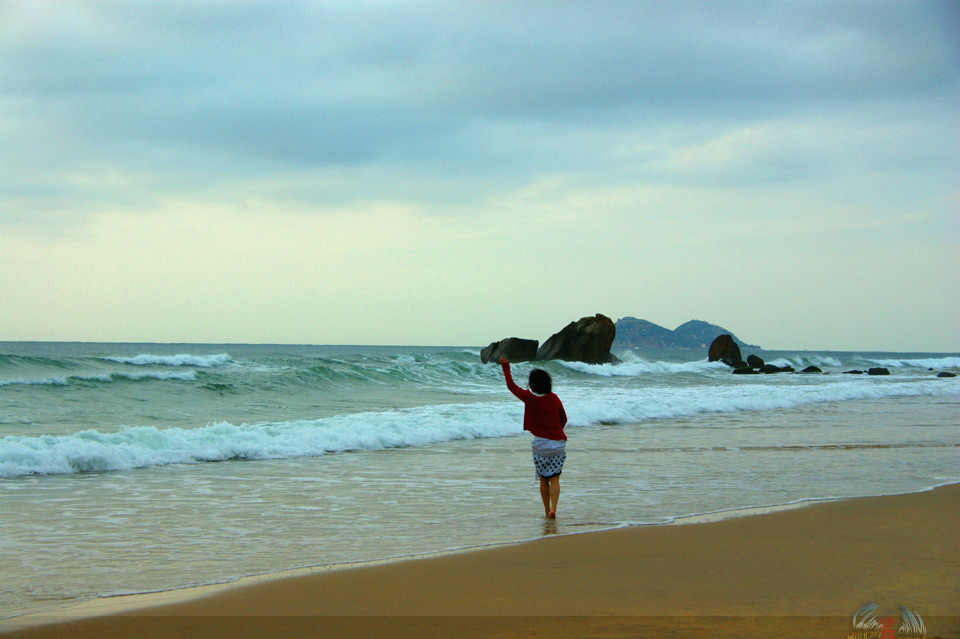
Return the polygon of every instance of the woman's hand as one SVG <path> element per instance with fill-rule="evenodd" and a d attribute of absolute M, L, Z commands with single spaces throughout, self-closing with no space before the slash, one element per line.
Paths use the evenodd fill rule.
<path fill-rule="evenodd" d="M 509 364 L 509 361 L 505 358 L 502 355 L 499 359 L 498 363 L 502 366 L 502 365 Z"/>

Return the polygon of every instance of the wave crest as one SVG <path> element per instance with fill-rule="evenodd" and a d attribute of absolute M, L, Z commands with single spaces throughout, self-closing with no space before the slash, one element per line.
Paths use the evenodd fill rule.
<path fill-rule="evenodd" d="M 520 433 L 520 421 L 514 411 L 504 411 L 502 405 L 475 406 L 472 410 L 456 411 L 457 406 L 447 405 L 372 414 L 351 414 L 316 420 L 268 424 L 238 425 L 223 422 L 192 429 L 175 428 L 131 427 L 112 433 L 88 430 L 70 435 L 33 437 L 9 436 L 0 439 L 0 478 L 45 474 L 67 474 L 98 471 L 114 471 L 174 464 L 221 461 L 236 459 L 254 460 L 283 459 L 357 450 L 373 450 L 426 445 L 446 441 L 512 435 Z"/>
<path fill-rule="evenodd" d="M 110 383 L 120 380 L 134 381 L 155 380 L 194 381 L 197 377 L 197 373 L 193 371 L 174 372 L 154 371 L 144 371 L 146 372 L 132 373 L 116 372 L 91 375 L 56 376 L 47 378 L 0 380 L 0 387 L 21 385 L 28 386 L 38 385 L 43 386 L 64 386 L 74 383 Z"/>
<path fill-rule="evenodd" d="M 721 362 L 709 362 L 705 359 L 701 361 L 677 363 L 659 361 L 650 362 L 637 358 L 632 361 L 626 361 L 615 364 L 590 364 L 579 362 L 558 361 L 562 366 L 582 373 L 606 377 L 634 377 L 647 374 L 702 373 L 713 371 L 729 371 L 729 367 Z"/>
<path fill-rule="evenodd" d="M 222 354 L 204 355 L 180 354 L 174 355 L 164 355 L 142 354 L 132 357 L 106 356 L 98 358 L 107 361 L 138 366 L 154 365 L 171 366 L 187 366 L 207 368 L 226 365 L 233 361 L 229 354 L 223 353 Z"/>
<path fill-rule="evenodd" d="M 905 359 L 870 359 L 864 360 L 870 363 L 889 368 L 916 368 L 929 369 L 960 368 L 960 357 L 952 356 L 953 357 L 935 358 Z"/>

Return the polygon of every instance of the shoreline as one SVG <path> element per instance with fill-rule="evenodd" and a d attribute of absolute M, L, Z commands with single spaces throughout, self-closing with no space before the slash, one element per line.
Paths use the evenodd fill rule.
<path fill-rule="evenodd" d="M 529 543 L 537 539 L 522 540 L 455 548 L 432 552 L 395 556 L 378 559 L 301 567 L 247 575 L 225 581 L 150 591 L 109 594 L 79 601 L 46 611 L 26 613 L 0 619 L 0 638 L 7 633 L 40 627 L 52 624 L 84 620 L 118 614 L 142 612 L 152 608 L 193 601 L 234 589 L 302 577 L 390 565 L 411 561 L 442 558 L 462 554 Z M 588 534 L 597 531 L 562 533 L 566 535 Z"/>
<path fill-rule="evenodd" d="M 539 612 L 525 604 L 510 605 L 499 597 L 478 608 L 476 601 L 455 597 L 435 611 L 420 605 L 398 605 L 375 581 L 388 574 L 407 582 L 425 567 L 443 572 L 453 565 L 465 564 L 490 570 L 488 558 L 535 554 L 542 561 L 542 549 L 549 544 L 577 547 L 578 552 L 623 542 L 623 538 L 651 538 L 674 556 L 670 572 L 683 571 L 690 549 L 676 548 L 676 540 L 694 533 L 710 545 L 734 528 L 734 540 L 758 528 L 771 528 L 775 535 L 788 533 L 792 525 L 822 519 L 825 511 L 845 518 L 861 516 L 873 517 L 872 510 L 888 511 L 883 526 L 896 528 L 896 520 L 904 520 L 896 509 L 918 510 L 918 502 L 926 503 L 923 522 L 934 518 L 952 534 L 938 540 L 948 546 L 945 552 L 956 554 L 960 525 L 944 521 L 946 511 L 960 502 L 960 483 L 950 482 L 920 491 L 885 496 L 806 500 L 773 507 L 748 508 L 686 516 L 661 524 L 623 526 L 600 531 L 572 532 L 537 539 L 463 548 L 364 562 L 309 567 L 245 577 L 230 582 L 154 592 L 118 595 L 85 601 L 53 611 L 16 616 L 0 621 L 0 635 L 15 637 L 56 637 L 60 631 L 80 624 L 99 628 L 99 632 L 124 620 L 182 616 L 212 618 L 241 614 L 379 617 L 385 619 L 398 615 L 406 617 L 414 611 L 430 616 L 491 615 L 525 616 Z M 714 615 L 810 616 L 852 615 L 859 606 L 849 610 L 822 610 L 824 602 L 805 608 L 800 596 L 795 605 L 763 610 L 720 602 L 678 602 L 675 594 L 671 606 L 660 605 L 644 612 L 643 619 L 650 619 L 653 613 L 704 618 Z M 275 607 L 223 607 L 223 602 L 258 600 L 268 593 L 298 591 L 302 587 L 319 587 L 327 595 L 292 613 L 284 595 Z M 946 605 L 941 595 L 930 610 L 945 628 L 956 626 L 960 638 L 960 604 Z M 574 615 L 624 617 L 631 610 L 603 605 L 585 605 L 580 601 Z M 902 551 L 893 542 L 877 556 L 877 565 L 901 567 L 903 562 L 882 556 Z M 960 585 L 960 565 L 954 560 L 950 566 L 934 565 Z M 430 583 L 419 583 L 415 589 L 429 599 L 444 596 L 430 590 Z M 903 536 L 903 527 L 910 528 L 910 522 L 899 521 L 899 541 L 912 546 L 911 535 Z M 834 551 L 840 556 L 864 550 L 848 544 Z M 923 615 L 923 602 L 907 600 L 881 603 L 916 606 Z M 371 588 L 379 594 L 379 606 L 366 600 Z M 344 584 L 354 584 L 355 599 L 345 594 Z M 331 586 L 338 593 L 335 604 L 328 600 Z M 866 530 L 864 540 L 875 546 L 877 541 Z M 960 587 L 953 586 L 956 596 L 952 600 L 960 603 Z M 682 579 L 674 585 L 682 589 L 690 585 Z M 907 530 L 919 537 L 928 529 Z M 581 568 L 587 573 L 597 566 Z"/>
<path fill-rule="evenodd" d="M 0 619 L 0 634 L 45 625 L 145 610 L 154 607 L 191 601 L 235 588 L 292 578 L 427 559 L 432 559 L 535 542 L 548 536 L 587 535 L 631 528 L 664 527 L 711 523 L 747 517 L 755 517 L 809 507 L 817 504 L 859 499 L 923 493 L 948 485 L 960 484 L 960 480 L 902 493 L 854 497 L 805 498 L 782 504 L 759 506 L 748 506 L 676 516 L 661 522 L 619 524 L 596 530 L 545 533 L 538 537 L 451 548 L 429 552 L 391 556 L 375 559 L 305 566 L 246 575 L 224 581 L 138 592 L 126 592 L 102 595 L 47 610 L 14 615 Z"/>

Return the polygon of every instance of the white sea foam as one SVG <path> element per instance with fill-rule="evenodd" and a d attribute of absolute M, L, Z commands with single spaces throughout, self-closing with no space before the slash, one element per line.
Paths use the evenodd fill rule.
<path fill-rule="evenodd" d="M 512 435 L 520 432 L 520 420 L 516 405 L 509 410 L 498 404 L 468 406 L 446 405 L 387 412 L 343 415 L 324 419 L 266 424 L 241 424 L 219 423 L 194 429 L 133 427 L 109 434 L 90 429 L 72 435 L 32 437 L 8 436 L 0 439 L 0 479 L 30 474 L 59 474 L 92 471 L 126 470 L 159 465 L 240 459 L 254 460 L 303 457 L 335 452 L 419 446 L 445 441 Z"/>
<path fill-rule="evenodd" d="M 843 366 L 842 362 L 833 357 L 817 355 L 804 355 L 806 356 L 783 357 L 766 362 L 768 364 L 780 367 L 789 366 L 793 367 L 797 369 L 802 369 L 812 365 L 822 368 L 839 368 Z"/>
<path fill-rule="evenodd" d="M 842 365 L 841 361 L 833 357 L 827 356 L 814 356 L 809 358 L 812 363 L 819 366 L 837 367 L 841 367 Z"/>
<path fill-rule="evenodd" d="M 99 359 L 120 363 L 139 366 L 148 365 L 207 367 L 223 366 L 233 361 L 229 354 L 223 353 L 222 354 L 204 355 L 181 354 L 173 355 L 163 355 L 141 354 L 134 357 L 102 357 Z"/>
<path fill-rule="evenodd" d="M 0 387 L 6 386 L 25 385 L 49 385 L 64 386 L 68 384 L 68 376 L 58 376 L 56 377 L 52 377 L 37 379 L 22 379 L 0 380 Z"/>
<path fill-rule="evenodd" d="M 195 371 L 170 372 L 158 371 L 146 371 L 148 372 L 132 373 L 115 372 L 105 375 L 97 376 L 99 381 L 112 381 L 116 379 L 126 379 L 136 381 L 149 379 L 164 380 L 193 381 L 198 377 Z"/>
<path fill-rule="evenodd" d="M 891 368 L 916 368 L 929 369 L 960 368 L 960 357 L 954 356 L 953 357 L 935 358 L 907 359 L 866 359 L 865 361 L 884 367 Z"/>
<path fill-rule="evenodd" d="M 815 355 L 807 355 L 805 356 L 799 356 L 791 358 L 791 360 L 795 366 L 802 368 L 812 365 L 820 367 L 841 367 L 842 363 L 835 358 L 827 356 Z"/>
<path fill-rule="evenodd" d="M 50 474 L 120 470 L 161 465 L 237 459 L 271 459 L 310 456 L 346 451 L 422 446 L 446 441 L 519 435 L 522 407 L 518 401 L 426 406 L 402 410 L 341 415 L 322 419 L 263 424 L 241 424 L 220 423 L 191 429 L 136 427 L 110 433 L 90 430 L 70 435 L 33 437 L 9 436 L 0 439 L 0 479 L 32 474 Z M 891 397 L 956 394 L 960 388 L 957 380 L 932 380 L 905 382 L 872 379 L 797 386 L 755 384 L 719 387 L 580 390 L 570 388 L 563 398 L 572 427 L 586 427 L 601 423 L 637 423 L 656 418 L 674 418 L 706 413 L 783 409 L 824 402 Z"/>
<path fill-rule="evenodd" d="M 711 371 L 730 371 L 729 367 L 721 362 L 709 362 L 705 359 L 699 361 L 678 363 L 658 361 L 650 362 L 637 358 L 636 359 L 615 364 L 589 364 L 581 362 L 572 362 L 560 361 L 559 363 L 565 367 L 583 373 L 607 377 L 634 377 L 648 374 L 669 373 L 701 373 Z"/>
<path fill-rule="evenodd" d="M 803 364 L 798 360 L 799 358 L 793 360 L 786 358 L 778 358 L 771 361 L 764 362 L 766 364 L 779 367 L 791 366 L 792 367 L 803 366 Z"/>
<path fill-rule="evenodd" d="M 596 395 L 564 396 L 564 402 L 572 425 L 588 425 L 600 423 L 624 423 L 639 422 L 649 419 L 664 419 L 693 416 L 698 414 L 789 409 L 812 404 L 831 402 L 894 397 L 951 395 L 960 391 L 960 381 L 935 379 L 913 382 L 896 382 L 871 378 L 869 383 L 861 383 L 868 380 L 846 381 L 842 380 L 827 384 L 809 385 L 786 385 L 751 382 L 738 386 L 663 388 L 649 388 L 638 392 L 627 389 L 610 389 Z"/>
<path fill-rule="evenodd" d="M 160 380 L 193 381 L 197 376 L 196 372 L 191 370 L 174 372 L 158 371 L 147 371 L 134 373 L 116 372 L 93 375 L 81 375 L 61 376 L 33 379 L 22 379 L 0 380 L 0 387 L 22 385 L 27 386 L 44 385 L 57 386 L 65 386 L 75 382 L 91 382 L 108 383 L 120 380 L 138 381 L 151 379 Z"/>

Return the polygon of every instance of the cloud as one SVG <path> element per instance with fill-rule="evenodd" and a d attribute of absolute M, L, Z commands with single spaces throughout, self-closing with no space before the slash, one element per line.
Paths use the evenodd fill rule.
<path fill-rule="evenodd" d="M 171 145 L 185 152 L 215 149 L 243 165 L 275 161 L 307 166 L 368 163 L 391 157 L 426 157 L 452 137 L 456 142 L 477 126 L 551 122 L 558 127 L 630 127 L 635 120 L 708 117 L 733 119 L 795 111 L 826 101 L 886 99 L 956 91 L 957 65 L 950 34 L 939 25 L 936 6 L 887 3 L 851 6 L 844 3 L 723 4 L 613 3 L 298 3 L 115 2 L 13 3 L 4 10 L 1 43 L 4 94 L 13 97 L 4 112 L 30 136 L 50 127 L 122 155 L 125 145 Z M 484 151 L 458 148 L 463 156 Z"/>

